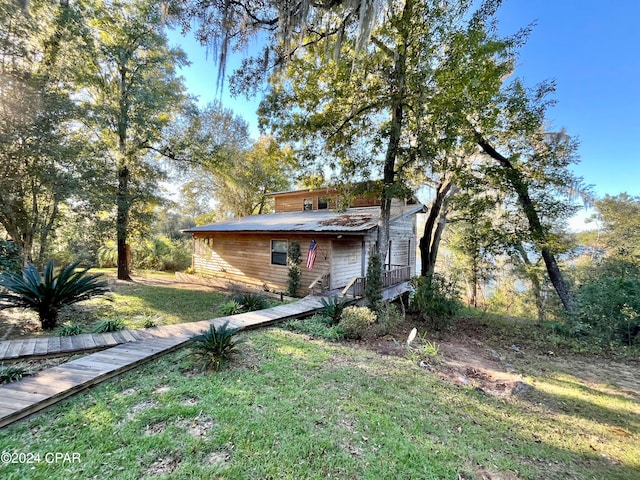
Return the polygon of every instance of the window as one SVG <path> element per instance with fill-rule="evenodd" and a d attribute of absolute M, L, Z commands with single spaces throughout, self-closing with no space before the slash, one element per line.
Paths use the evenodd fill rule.
<path fill-rule="evenodd" d="M 288 240 L 271 240 L 271 264 L 276 265 L 287 265 L 287 260 Z"/>
<path fill-rule="evenodd" d="M 327 209 L 328 207 L 328 203 L 329 199 L 326 197 L 319 197 L 318 200 L 318 209 Z"/>
<path fill-rule="evenodd" d="M 305 211 L 309 211 L 313 210 L 313 200 L 311 199 L 304 199 L 303 202 L 303 210 Z"/>

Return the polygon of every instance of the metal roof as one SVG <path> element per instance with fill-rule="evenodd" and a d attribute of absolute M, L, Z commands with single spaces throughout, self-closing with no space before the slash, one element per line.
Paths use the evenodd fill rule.
<path fill-rule="evenodd" d="M 330 210 L 321 210 L 277 213 L 262 215 L 256 215 L 225 221 L 210 224 L 183 230 L 186 233 L 211 232 L 285 232 L 318 233 L 364 234 L 377 227 L 380 215 L 380 207 L 368 207 L 366 208 L 354 208 L 341 212 Z M 393 207 L 391 213 L 391 221 L 423 211 L 423 205 L 410 205 L 402 207 Z"/>

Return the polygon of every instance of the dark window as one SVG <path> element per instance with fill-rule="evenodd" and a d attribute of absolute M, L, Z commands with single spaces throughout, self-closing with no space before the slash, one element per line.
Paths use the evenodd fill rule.
<path fill-rule="evenodd" d="M 326 197 L 319 197 L 318 200 L 318 209 L 327 209 L 328 207 L 328 198 Z"/>
<path fill-rule="evenodd" d="M 304 199 L 303 202 L 303 209 L 304 211 L 308 211 L 313 210 L 313 200 L 311 199 Z"/>
<path fill-rule="evenodd" d="M 287 265 L 287 258 L 288 240 L 271 240 L 271 264 L 278 265 Z"/>

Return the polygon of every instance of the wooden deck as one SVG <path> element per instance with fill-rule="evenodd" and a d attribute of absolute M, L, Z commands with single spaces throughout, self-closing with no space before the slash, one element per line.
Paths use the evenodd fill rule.
<path fill-rule="evenodd" d="M 311 314 L 322 308 L 321 296 L 309 296 L 297 302 L 272 308 L 199 322 L 171 325 L 136 331 L 122 331 L 109 334 L 81 335 L 73 337 L 58 337 L 2 342 L 1 347 L 5 356 L 12 359 L 46 355 L 45 350 L 59 353 L 100 351 L 43 371 L 31 377 L 26 377 L 19 381 L 0 386 L 0 428 L 41 410 L 67 397 L 183 346 L 194 335 L 208 329 L 211 324 L 219 325 L 229 320 L 230 326 L 245 330 Z"/>

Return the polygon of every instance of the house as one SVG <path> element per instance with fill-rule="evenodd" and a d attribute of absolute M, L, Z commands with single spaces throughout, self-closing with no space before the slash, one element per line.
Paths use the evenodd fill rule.
<path fill-rule="evenodd" d="M 298 242 L 302 253 L 302 292 L 306 294 L 311 288 L 321 284 L 322 289 L 335 289 L 344 287 L 357 278 L 365 276 L 369 252 L 375 247 L 380 213 L 380 201 L 374 196 L 365 194 L 353 198 L 346 209 L 336 209 L 341 197 L 335 188 L 322 188 L 272 193 L 276 213 L 250 216 L 187 229 L 183 231 L 193 235 L 194 247 L 192 266 L 195 273 L 204 276 L 224 277 L 228 281 L 246 284 L 276 291 L 286 291 L 288 283 L 287 251 L 291 242 Z M 414 199 L 404 201 L 394 200 L 391 213 L 389 250 L 385 263 L 385 270 L 391 275 L 389 281 L 403 281 L 416 273 L 416 213 L 423 212 L 424 206 Z M 307 263 L 309 248 L 315 244 L 315 261 Z"/>

